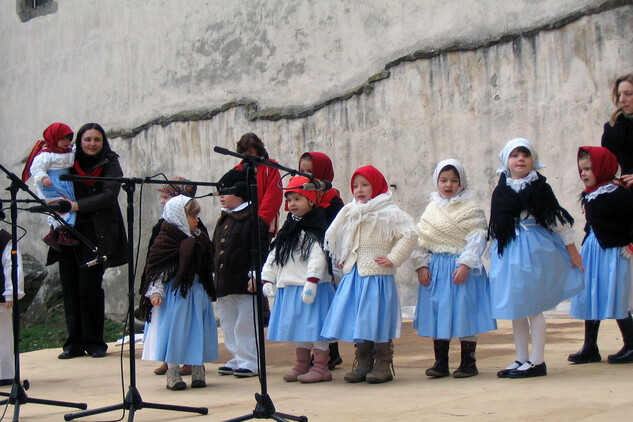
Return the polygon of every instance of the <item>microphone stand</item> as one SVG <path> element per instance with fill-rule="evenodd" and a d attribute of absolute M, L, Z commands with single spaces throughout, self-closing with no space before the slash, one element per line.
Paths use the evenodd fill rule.
<path fill-rule="evenodd" d="M 11 185 L 9 189 L 11 194 L 11 231 L 12 239 L 11 262 L 12 266 L 11 273 L 11 277 L 13 292 L 13 307 L 12 312 L 14 363 L 14 378 L 11 393 L 0 392 L 0 396 L 4 396 L 9 398 L 0 401 L 0 406 L 8 403 L 14 405 L 14 413 L 13 422 L 19 421 L 19 415 L 20 405 L 30 403 L 86 409 L 87 403 L 76 403 L 33 398 L 28 397 L 25 391 L 31 386 L 28 380 L 24 380 L 24 385 L 21 385 L 20 378 L 20 362 L 19 358 L 20 354 L 19 344 L 20 326 L 20 315 L 18 295 L 18 266 L 17 243 L 17 192 L 21 189 L 37 199 L 36 195 L 28 189 L 27 185 L 23 183 L 21 179 L 14 174 L 7 170 L 4 166 L 0 165 L 0 169 L 4 172 L 11 181 Z M 45 205 L 43 201 L 38 201 Z"/>
<path fill-rule="evenodd" d="M 260 370 L 259 375 L 261 394 L 255 393 L 256 406 L 252 413 L 229 420 L 225 422 L 235 422 L 253 419 L 272 419 L 279 422 L 286 422 L 286 419 L 303 422 L 308 422 L 307 416 L 296 416 L 277 412 L 267 390 L 267 385 L 265 351 L 265 342 L 263 318 L 263 296 L 261 292 L 261 269 L 259 233 L 258 202 L 256 171 L 258 165 L 263 165 L 283 170 L 293 174 L 311 175 L 287 168 L 267 159 L 249 154 L 241 154 L 216 146 L 214 152 L 243 159 L 245 169 L 248 176 L 249 196 L 251 204 L 251 260 L 252 270 L 256 277 L 256 292 L 257 334 L 258 339 L 257 344 L 258 359 L 260 364 Z"/>
<path fill-rule="evenodd" d="M 159 181 L 149 179 L 131 178 L 86 177 L 71 175 L 64 175 L 60 179 L 74 181 L 88 181 L 103 182 L 110 181 L 122 183 L 122 188 L 127 194 L 127 219 L 128 241 L 128 315 L 130 338 L 129 344 L 130 354 L 130 383 L 127 395 L 122 403 L 86 411 L 66 414 L 63 418 L 68 421 L 78 418 L 124 409 L 129 411 L 128 421 L 133 421 L 135 411 L 145 408 L 196 413 L 205 415 L 209 412 L 207 407 L 191 407 L 144 402 L 136 386 L 135 345 L 133 330 L 135 294 L 134 281 L 134 237 L 133 233 L 134 213 L 134 193 L 136 184 L 165 184 L 164 180 Z M 200 186 L 216 186 L 218 183 L 206 182 L 197 182 L 187 181 L 186 184 Z"/>

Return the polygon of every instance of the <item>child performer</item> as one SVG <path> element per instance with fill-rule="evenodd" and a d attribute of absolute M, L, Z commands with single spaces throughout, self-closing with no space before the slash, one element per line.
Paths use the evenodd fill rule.
<path fill-rule="evenodd" d="M 301 155 L 299 165 L 299 171 L 313 174 L 316 179 L 332 182 L 334 177 L 334 172 L 331 159 L 326 154 L 318 152 L 307 152 Z M 332 188 L 327 191 L 322 193 L 317 205 L 325 209 L 328 225 L 330 225 L 344 204 L 337 189 Z"/>
<path fill-rule="evenodd" d="M 328 368 L 329 358 L 329 340 L 320 335 L 324 320 L 334 295 L 329 268 L 329 261 L 323 249 L 323 240 L 327 224 L 324 208 L 316 207 L 317 191 L 303 191 L 302 186 L 310 181 L 307 177 L 297 176 L 290 180 L 285 190 L 285 196 L 290 212 L 272 247 L 262 271 L 263 291 L 266 297 L 276 297 L 271 313 L 267 339 L 275 341 L 296 341 L 296 364 L 289 373 L 283 376 L 284 380 L 291 382 L 298 381 L 305 383 L 311 383 L 331 380 L 332 376 Z M 314 366 L 310 367 L 310 355 L 311 343 L 314 344 Z"/>
<path fill-rule="evenodd" d="M 488 281 L 481 257 L 486 248 L 487 224 L 484 213 L 473 197 L 473 192 L 467 189 L 466 173 L 461 163 L 453 158 L 438 162 L 434 170 L 433 181 L 436 191 L 431 194 L 431 201 L 418 222 L 420 251 L 416 251 L 416 255 L 422 252 L 417 271 L 419 284 L 418 299 L 413 325 L 421 336 L 434 337 L 435 364 L 425 372 L 428 377 L 443 377 L 449 375 L 448 362 L 450 339 L 459 336 L 461 343 L 461 362 L 459 368 L 452 374 L 456 378 L 470 377 L 478 374 L 475 357 L 477 334 L 497 329 L 496 322 L 491 316 Z"/>
<path fill-rule="evenodd" d="M 146 296 L 151 299 L 152 307 L 150 330 L 147 335 L 142 358 L 148 360 L 154 360 L 168 363 L 167 380 L 166 387 L 171 390 L 182 390 L 187 387 L 181 376 L 179 364 L 192 364 L 192 388 L 200 388 L 206 386 L 203 362 L 210 362 L 218 359 L 218 342 L 216 321 L 211 301 L 215 299 L 211 260 L 213 247 L 208 236 L 197 228 L 200 207 L 197 200 L 181 195 L 173 198 L 166 203 L 163 210 L 164 221 L 160 232 L 150 250 L 146 267 Z"/>
<path fill-rule="evenodd" d="M 570 314 L 576 318 L 585 320 L 585 341 L 579 352 L 568 356 L 569 362 L 580 363 L 597 362 L 601 360 L 597 343 L 598 332 L 601 319 L 616 319 L 622 334 L 624 346 L 618 353 L 608 356 L 608 363 L 633 363 L 633 321 L 629 312 L 630 283 L 631 273 L 629 260 L 633 251 L 633 194 L 625 188 L 615 178 L 618 168 L 617 157 L 604 147 L 580 147 L 578 154 L 578 169 L 585 188 L 581 196 L 586 219 L 585 232 L 581 254 L 586 270 L 584 275 L 585 289 L 572 298 Z"/>
<path fill-rule="evenodd" d="M 15 375 L 14 358 L 13 330 L 12 317 L 13 299 L 12 266 L 11 253 L 12 249 L 11 234 L 4 229 L 0 229 L 0 251 L 2 251 L 1 260 L 0 277 L 2 277 L 3 294 L 0 295 L 0 385 L 9 385 L 13 383 Z M 21 254 L 18 252 L 17 256 L 18 272 L 17 270 L 18 282 L 18 300 L 24 296 L 24 279 Z"/>
<path fill-rule="evenodd" d="M 331 159 L 326 154 L 319 152 L 306 152 L 301 155 L 298 168 L 300 172 L 311 173 L 317 179 L 333 182 L 334 175 L 334 171 Z M 344 204 L 337 189 L 332 188 L 325 192 L 317 192 L 318 198 L 318 206 L 325 209 L 328 228 Z M 338 342 L 331 342 L 329 346 L 330 350 L 330 359 L 328 365 L 330 370 L 343 363 L 343 361 L 339 351 Z M 331 281 L 335 289 L 342 277 L 342 270 L 335 265 L 332 269 L 333 280 Z"/>
<path fill-rule="evenodd" d="M 69 174 L 69 170 L 73 167 L 75 160 L 75 153 L 71 145 L 73 133 L 69 126 L 62 123 L 54 123 L 44 130 L 43 135 L 44 139 L 37 142 L 33 148 L 28 158 L 22 174 L 22 179 L 25 183 L 32 174 L 37 194 L 41 199 L 50 198 L 59 198 L 64 197 L 72 201 L 76 200 L 72 181 L 60 181 L 60 175 Z M 46 244 L 58 252 L 62 252 L 59 246 L 79 246 L 79 241 L 70 237 L 69 231 L 60 227 L 60 223 L 52 217 L 48 217 L 48 222 L 52 230 L 42 239 Z M 74 226 L 77 212 L 70 212 L 60 215 L 70 226 Z"/>
<path fill-rule="evenodd" d="M 325 237 L 325 249 L 329 251 L 336 265 L 342 266 L 344 274 L 326 318 L 322 332 L 323 337 L 356 343 L 356 365 L 343 378 L 348 382 L 361 382 L 380 383 L 392 380 L 393 352 L 392 339 L 399 337 L 401 328 L 401 311 L 394 277 L 397 267 L 409 258 L 417 239 L 417 230 L 413 219 L 394 203 L 384 176 L 374 166 L 364 166 L 355 171 L 351 180 L 351 187 L 354 197 L 353 202 L 344 206 L 327 231 Z"/>
<path fill-rule="evenodd" d="M 188 180 L 182 177 L 178 177 L 169 181 L 164 185 L 157 189 L 160 199 L 161 206 L 164 206 L 173 196 L 184 195 L 190 197 L 194 197 L 196 193 L 197 189 L 195 185 L 187 184 Z M 146 285 L 146 275 L 144 271 L 141 277 L 141 289 L 140 294 L 139 307 L 135 315 L 139 320 L 146 321 L 145 334 L 149 329 L 149 315 L 152 307 L 150 298 L 146 297 L 144 289 Z M 161 217 L 154 226 L 148 243 L 147 255 L 148 257 L 152 245 L 160 232 L 164 218 Z M 168 371 L 167 363 L 164 362 L 154 370 L 154 374 L 159 375 L 163 375 Z M 184 365 L 181 369 L 181 375 L 191 375 L 191 365 Z M 202 222 L 199 219 L 197 227 L 206 234 L 208 235 L 208 231 Z"/>
<path fill-rule="evenodd" d="M 497 171 L 500 175 L 499 182 L 492 195 L 489 237 L 494 240 L 491 246 L 490 281 L 492 312 L 494 319 L 512 319 L 517 360 L 496 375 L 501 378 L 523 378 L 547 375 L 544 357 L 546 326 L 543 311 L 553 308 L 560 302 L 573 296 L 583 289 L 582 260 L 574 244 L 573 219 L 569 213 L 560 206 L 545 178 L 535 170 L 545 167 L 539 160 L 535 149 L 527 139 L 517 138 L 507 142 L 499 156 L 501 166 Z M 532 352 L 528 357 L 528 344 L 531 336 Z"/>
<path fill-rule="evenodd" d="M 239 378 L 255 377 L 259 372 L 258 367 L 256 340 L 257 336 L 255 317 L 255 296 L 249 292 L 249 272 L 255 264 L 251 262 L 251 252 L 254 247 L 251 240 L 251 211 L 250 202 L 247 202 L 247 185 L 245 172 L 241 170 L 230 170 L 219 181 L 219 191 L 222 210 L 214 231 L 213 240 L 215 248 L 214 265 L 216 293 L 218 298 L 217 307 L 225 345 L 233 357 L 217 371 L 222 375 L 233 375 Z M 259 251 L 261 263 L 265 262 L 268 249 L 268 225 L 262 217 L 258 215 L 259 225 Z"/>

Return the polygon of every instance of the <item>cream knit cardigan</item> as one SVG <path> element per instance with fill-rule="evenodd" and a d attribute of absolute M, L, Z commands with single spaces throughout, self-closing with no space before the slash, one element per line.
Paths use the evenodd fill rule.
<path fill-rule="evenodd" d="M 394 275 L 398 266 L 408 259 L 417 242 L 417 230 L 413 219 L 396 205 L 392 200 L 392 195 L 389 191 L 372 199 L 365 204 L 355 201 L 344 206 L 330 226 L 325 235 L 325 248 L 330 254 L 335 265 L 343 264 L 343 274 L 349 273 L 356 264 L 360 276 L 376 275 Z M 376 263 L 375 258 L 385 256 L 394 264 L 391 266 L 382 266 Z"/>

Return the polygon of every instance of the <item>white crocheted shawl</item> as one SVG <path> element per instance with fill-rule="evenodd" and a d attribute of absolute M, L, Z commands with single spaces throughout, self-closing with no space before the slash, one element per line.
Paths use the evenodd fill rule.
<path fill-rule="evenodd" d="M 337 264 L 345 262 L 353 249 L 355 236 L 361 222 L 370 224 L 372 229 L 377 228 L 379 236 L 387 242 L 391 242 L 394 237 L 401 235 L 406 238 L 417 236 L 417 230 L 413 219 L 393 202 L 391 190 L 379 195 L 365 203 L 354 201 L 344 206 L 339 212 L 325 234 L 325 244 L 324 249 L 328 251 L 333 260 Z"/>

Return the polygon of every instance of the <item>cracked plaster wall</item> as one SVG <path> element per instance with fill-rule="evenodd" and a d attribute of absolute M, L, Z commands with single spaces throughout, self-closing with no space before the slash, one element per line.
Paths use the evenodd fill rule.
<path fill-rule="evenodd" d="M 214 181 L 235 162 L 212 151 L 215 145 L 232 149 L 240 135 L 251 130 L 261 135 L 273 159 L 293 167 L 302 151 L 319 150 L 332 156 L 337 174 L 335 184 L 349 201 L 348 178 L 356 167 L 370 163 L 382 170 L 394 188 L 396 201 L 417 220 L 432 189 L 429 178 L 436 161 L 453 155 L 465 164 L 471 187 L 478 193 L 486 210 L 496 180 L 497 154 L 505 141 L 518 135 L 533 140 L 549 169 L 544 170 L 564 206 L 582 223 L 576 200 L 580 187 L 574 161 L 576 148 L 582 144 L 599 144 L 601 128 L 610 113 L 609 86 L 616 75 L 632 69 L 633 8 L 628 1 L 531 1 L 509 2 L 460 0 L 448 8 L 438 1 L 427 1 L 424 7 L 396 1 L 370 3 L 372 7 L 334 1 L 312 2 L 236 2 L 190 1 L 186 7 L 175 1 L 163 1 L 150 7 L 113 1 L 107 4 L 75 1 L 62 2 L 57 12 L 22 24 L 17 17 L 4 12 L 0 18 L 2 40 L 3 73 L 0 77 L 0 140 L 6 152 L 2 164 L 19 173 L 21 161 L 42 129 L 53 120 L 65 121 L 76 129 L 85 121 L 98 121 L 111 131 L 111 144 L 120 155 L 126 176 L 146 177 L 162 171 L 169 176 L 184 175 L 194 180 Z M 153 185 L 142 190 L 142 258 L 150 229 L 161 212 Z M 126 269 L 108 277 L 109 312 L 124 312 L 123 294 Z M 39 239 L 45 231 L 40 217 L 24 216 L 24 225 L 31 231 L 22 244 L 44 255 Z M 406 268 L 399 272 L 403 305 L 414 304 L 416 286 Z M 205 199 L 201 217 L 211 228 L 220 210 L 217 199 Z"/>

